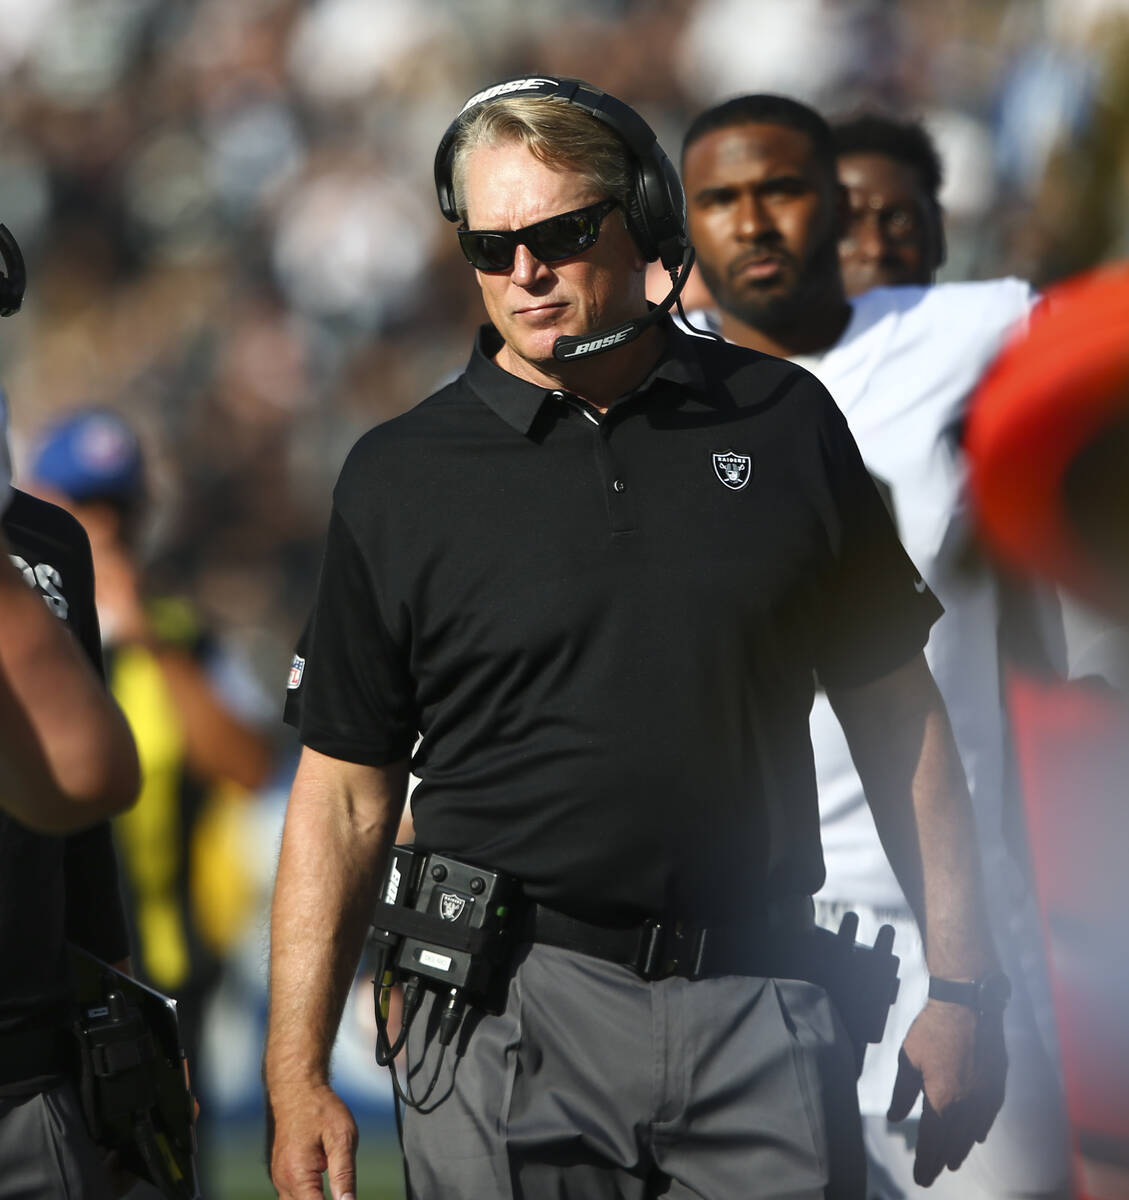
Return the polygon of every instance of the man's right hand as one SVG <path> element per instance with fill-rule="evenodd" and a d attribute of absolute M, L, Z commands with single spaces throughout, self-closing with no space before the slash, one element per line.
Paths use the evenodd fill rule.
<path fill-rule="evenodd" d="M 271 1179 L 281 1200 L 323 1200 L 322 1175 L 327 1175 L 333 1200 L 355 1200 L 355 1158 L 358 1133 L 355 1121 L 349 1109 L 327 1084 L 311 1087 L 274 1089 L 268 1099 L 268 1146 Z"/>

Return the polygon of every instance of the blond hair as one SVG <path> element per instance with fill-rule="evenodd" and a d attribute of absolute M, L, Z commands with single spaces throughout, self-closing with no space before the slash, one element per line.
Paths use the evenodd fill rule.
<path fill-rule="evenodd" d="M 480 105 L 458 130 L 451 152 L 453 196 L 460 221 L 466 222 L 465 172 L 468 153 L 479 146 L 497 147 L 511 142 L 525 146 L 534 157 L 553 169 L 574 171 L 601 192 L 619 201 L 622 212 L 627 213 L 633 174 L 625 145 L 612 129 L 575 106 L 559 99 L 540 97 L 506 97 Z"/>

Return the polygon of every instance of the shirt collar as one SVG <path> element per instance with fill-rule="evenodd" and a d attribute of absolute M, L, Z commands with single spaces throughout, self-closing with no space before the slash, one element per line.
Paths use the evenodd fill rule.
<path fill-rule="evenodd" d="M 466 382 L 477 397 L 519 433 L 527 436 L 546 399 L 558 391 L 522 379 L 497 366 L 493 359 L 501 347 L 501 337 L 490 323 L 479 328 L 465 375 Z M 650 373 L 631 394 L 637 397 L 662 380 L 671 382 L 682 388 L 698 392 L 706 392 L 705 376 L 694 342 L 698 340 L 682 332 L 668 316 L 658 326 L 666 335 L 664 352 Z"/>

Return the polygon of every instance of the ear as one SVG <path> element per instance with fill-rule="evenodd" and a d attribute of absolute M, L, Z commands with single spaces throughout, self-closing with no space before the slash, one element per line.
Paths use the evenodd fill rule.
<path fill-rule="evenodd" d="M 848 190 L 845 185 L 836 181 L 833 201 L 834 205 L 834 220 L 836 239 L 841 240 L 846 237 L 849 227 L 849 219 L 850 211 Z"/>
<path fill-rule="evenodd" d="M 626 213 L 622 208 L 616 208 L 615 212 L 619 217 L 634 254 L 633 265 L 637 273 L 642 273 L 646 272 L 649 262 L 640 249 L 636 238 L 633 233 Z"/>
<path fill-rule="evenodd" d="M 939 203 L 934 201 L 930 207 L 934 225 L 934 232 L 935 256 L 932 268 L 934 272 L 943 265 L 947 256 L 947 249 L 943 211 Z"/>

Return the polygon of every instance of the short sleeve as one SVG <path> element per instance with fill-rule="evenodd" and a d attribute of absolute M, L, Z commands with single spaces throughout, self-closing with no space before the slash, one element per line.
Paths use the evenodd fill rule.
<path fill-rule="evenodd" d="M 930 629 L 943 610 L 902 547 L 889 511 L 865 466 L 844 418 L 829 397 L 822 434 L 822 450 L 833 509 L 831 524 L 833 560 L 829 575 L 824 582 L 824 614 L 817 646 L 817 672 L 824 687 L 857 686 L 874 681 L 905 663 L 924 648 Z"/>
<path fill-rule="evenodd" d="M 408 757 L 414 744 L 418 722 L 407 664 L 407 649 L 391 636 L 380 609 L 374 567 L 365 557 L 344 516 L 335 507 L 331 518 L 315 602 L 291 665 L 284 715 L 286 722 L 296 728 L 303 744 L 331 757 L 378 767 Z"/>

